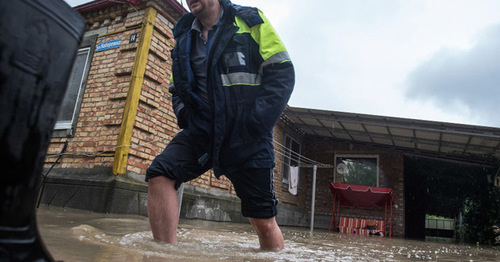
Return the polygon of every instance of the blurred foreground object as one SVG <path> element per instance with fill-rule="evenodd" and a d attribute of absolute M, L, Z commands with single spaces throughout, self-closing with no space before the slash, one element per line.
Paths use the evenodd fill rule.
<path fill-rule="evenodd" d="M 52 258 L 45 248 L 39 235 L 36 223 L 35 207 L 44 160 L 53 129 L 55 124 L 78 47 L 85 29 L 85 24 L 81 16 L 62 0 L 5 0 L 0 2 L 0 162 L 0 261 L 52 261 Z"/>

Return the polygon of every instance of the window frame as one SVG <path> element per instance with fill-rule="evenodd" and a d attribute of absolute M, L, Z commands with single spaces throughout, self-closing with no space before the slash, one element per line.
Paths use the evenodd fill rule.
<path fill-rule="evenodd" d="M 80 112 L 81 105 L 87 82 L 91 64 L 95 50 L 98 35 L 94 35 L 84 36 L 79 47 L 77 53 L 77 57 L 82 50 L 88 50 L 83 72 L 82 73 L 82 77 L 78 88 L 79 90 L 76 99 L 75 105 L 73 109 L 72 118 L 70 121 L 57 121 L 54 127 L 52 135 L 54 137 L 73 137 L 75 133 L 75 129 L 78 121 L 78 116 Z M 73 74 L 73 68 L 70 73 Z M 68 89 L 70 84 L 68 80 Z M 76 64 L 76 58 L 75 61 Z"/>
<path fill-rule="evenodd" d="M 337 162 L 338 158 L 365 158 L 363 159 L 371 158 L 376 159 L 376 187 L 380 187 L 380 162 L 379 155 L 375 154 L 335 154 L 334 157 L 334 163 L 333 178 L 333 182 L 342 183 L 344 183 L 341 181 L 337 182 L 337 178 L 341 175 L 337 173 Z"/>

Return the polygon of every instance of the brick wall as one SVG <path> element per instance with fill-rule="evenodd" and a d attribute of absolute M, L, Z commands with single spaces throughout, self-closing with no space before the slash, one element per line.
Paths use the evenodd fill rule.
<path fill-rule="evenodd" d="M 46 163 L 52 163 L 59 152 L 63 142 L 68 141 L 68 147 L 64 156 L 60 161 L 59 167 L 66 168 L 92 168 L 97 166 L 112 167 L 114 150 L 118 136 L 124 102 L 117 90 L 127 88 L 127 77 L 122 68 L 133 63 L 133 57 L 127 52 L 120 51 L 131 47 L 123 44 L 122 47 L 94 53 L 92 60 L 75 131 L 74 137 L 62 138 L 53 138 L 49 147 Z M 91 34 L 99 32 L 103 35 L 112 32 L 118 32 L 126 29 L 125 24 L 140 17 L 128 17 L 126 8 L 113 7 L 106 11 L 91 13 L 85 17 L 89 30 L 86 34 Z M 120 33 L 99 37 L 97 43 L 125 37 L 127 31 Z"/>
<path fill-rule="evenodd" d="M 289 136 L 302 145 L 302 136 L 283 120 L 279 120 L 277 124 L 275 125 L 273 137 L 275 150 L 276 161 L 276 166 L 274 170 L 274 177 L 275 193 L 280 202 L 290 204 L 296 205 L 299 203 L 303 202 L 303 198 L 305 197 L 304 193 L 306 190 L 303 186 L 302 180 L 303 176 L 303 169 L 299 169 L 299 186 L 297 191 L 297 195 L 293 195 L 289 192 L 288 185 L 282 184 L 283 176 L 284 150 L 285 140 L 285 135 Z"/>
<path fill-rule="evenodd" d="M 175 43 L 172 35 L 173 23 L 158 13 L 156 19 L 147 61 L 145 74 L 140 97 L 128 159 L 127 166 L 127 171 L 139 174 L 144 174 L 147 168 L 156 155 L 160 154 L 175 133 L 179 131 L 177 127 L 175 116 L 172 109 L 172 105 L 168 88 L 171 71 L 170 49 L 172 49 Z"/>
<path fill-rule="evenodd" d="M 98 34 L 97 43 L 118 39 L 122 39 L 121 47 L 94 53 L 92 60 L 74 136 L 61 138 L 52 138 L 46 161 L 47 166 L 54 162 L 61 149 L 64 142 L 68 142 L 68 147 L 64 156 L 57 167 L 70 168 L 112 167 L 114 158 L 114 152 L 116 148 L 136 52 L 139 42 L 129 43 L 129 37 L 133 34 L 140 35 L 146 5 L 132 7 L 127 4 L 123 4 L 84 14 L 88 27 L 86 35 Z M 172 33 L 174 22 L 164 17 L 169 14 L 164 10 L 158 12 L 155 20 L 153 36 L 147 60 L 147 64 L 139 102 L 137 114 L 133 132 L 128 161 L 128 171 L 140 174 L 144 174 L 147 167 L 153 158 L 162 151 L 174 133 L 178 131 L 175 118 L 171 108 L 171 101 L 169 100 L 168 85 L 170 74 L 170 50 L 174 44 Z"/>
<path fill-rule="evenodd" d="M 403 176 L 404 166 L 402 154 L 364 145 L 356 145 L 324 138 L 306 137 L 303 144 L 303 155 L 309 158 L 325 164 L 329 164 L 333 166 L 334 162 L 335 154 L 379 155 L 379 187 L 392 187 L 394 200 L 393 211 L 393 234 L 396 236 L 404 236 L 404 205 Z M 316 182 L 315 213 L 318 214 L 330 215 L 332 211 L 333 201 L 333 197 L 328 187 L 329 183 L 333 181 L 333 176 L 334 172 L 333 168 L 318 168 Z M 362 217 L 384 217 L 385 209 L 381 208 L 368 209 L 348 208 L 343 207 L 341 211 L 343 215 Z M 302 169 L 303 186 L 309 190 L 312 188 L 312 168 Z M 312 197 L 312 193 L 305 192 L 304 202 L 298 204 L 310 211 Z M 390 216 L 390 208 L 386 214 Z"/>

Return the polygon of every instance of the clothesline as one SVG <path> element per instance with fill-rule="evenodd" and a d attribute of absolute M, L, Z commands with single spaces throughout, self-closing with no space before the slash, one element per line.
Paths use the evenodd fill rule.
<path fill-rule="evenodd" d="M 289 157 L 292 159 L 298 160 L 302 162 L 304 163 L 302 164 L 309 164 L 314 165 L 312 164 L 320 165 L 324 165 L 324 164 L 306 157 L 297 152 L 294 151 L 286 147 L 280 143 L 276 141 L 274 141 L 275 147 L 275 152 L 285 157 Z"/>
<path fill-rule="evenodd" d="M 318 168 L 333 168 L 333 165 L 325 164 L 311 159 L 304 156 L 299 153 L 292 150 L 286 147 L 280 143 L 274 140 L 275 148 L 275 153 L 280 155 L 284 158 L 276 158 L 278 162 L 279 161 L 286 165 L 290 166 L 290 164 L 284 162 L 285 157 L 292 159 L 292 155 L 298 164 L 298 167 L 308 167 L 313 169 L 312 179 L 311 200 L 311 207 L 310 230 L 312 234 L 314 227 L 315 199 L 316 193 L 316 174 Z M 292 171 L 292 167 L 288 170 Z"/>
<path fill-rule="evenodd" d="M 280 143 L 276 141 L 274 141 L 275 147 L 275 153 L 284 157 L 284 158 L 288 158 L 296 160 L 299 164 L 296 166 L 301 167 L 312 167 L 316 165 L 319 168 L 333 168 L 333 165 L 327 164 L 322 163 L 309 158 L 302 155 L 286 147 Z M 289 164 L 282 161 L 281 162 L 286 165 L 290 166 Z M 289 155 L 286 153 L 290 153 Z"/>

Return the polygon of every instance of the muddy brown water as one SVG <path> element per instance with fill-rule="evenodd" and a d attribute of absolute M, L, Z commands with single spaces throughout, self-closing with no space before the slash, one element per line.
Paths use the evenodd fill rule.
<path fill-rule="evenodd" d="M 37 211 L 38 224 L 43 241 L 54 258 L 60 261 L 219 261 L 421 261 L 500 261 L 500 251 L 495 248 L 409 240 L 398 238 L 371 237 L 334 233 L 318 230 L 311 234 L 307 228 L 282 227 L 286 248 L 278 252 L 265 252 L 259 250 L 258 240 L 251 226 L 247 224 L 182 219 L 179 224 L 177 245 L 171 245 L 153 241 L 147 217 L 139 216 L 93 213 L 86 211 L 42 206 Z"/>

